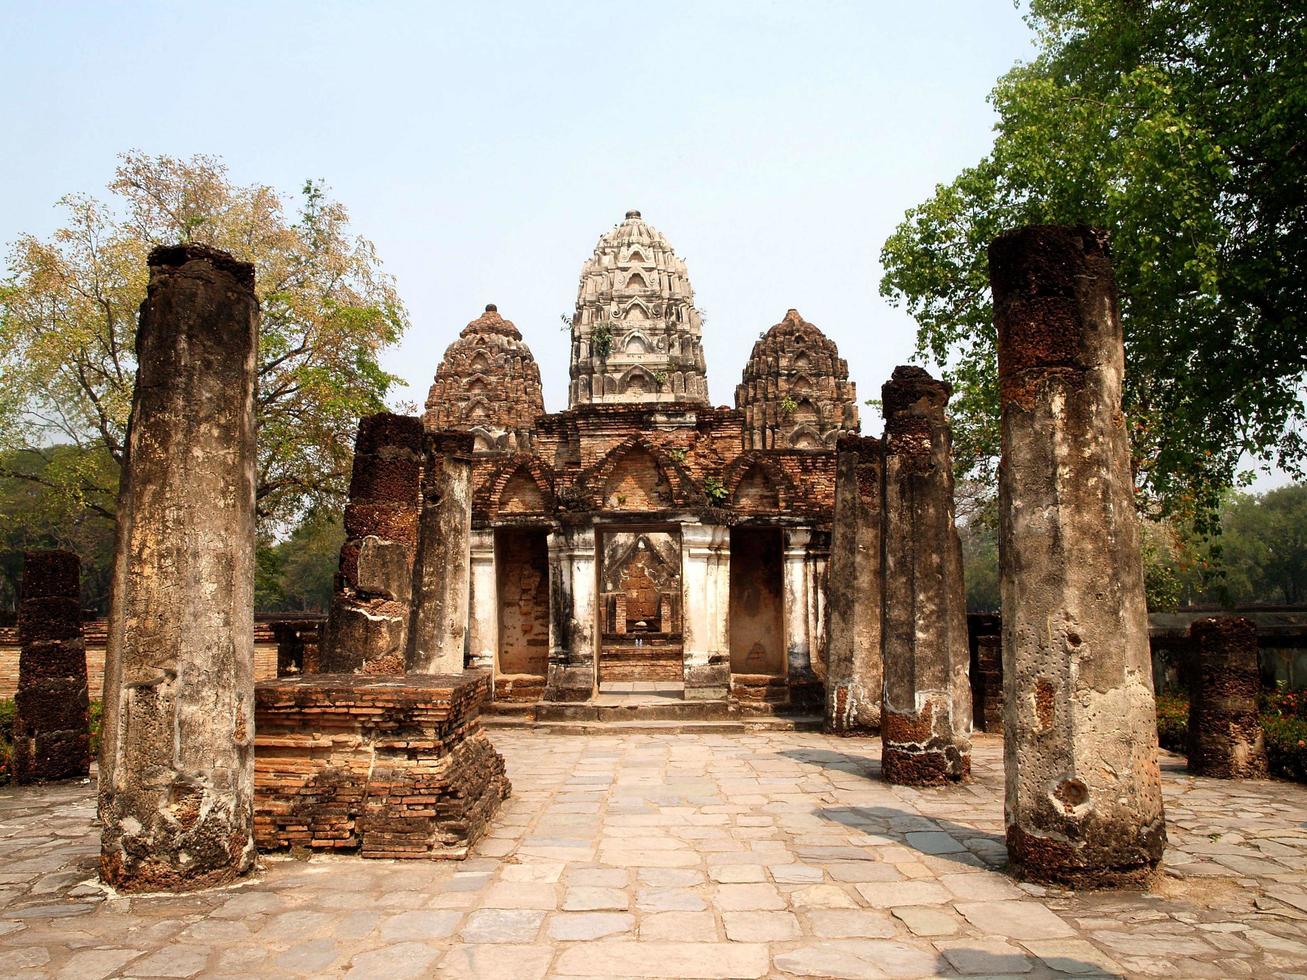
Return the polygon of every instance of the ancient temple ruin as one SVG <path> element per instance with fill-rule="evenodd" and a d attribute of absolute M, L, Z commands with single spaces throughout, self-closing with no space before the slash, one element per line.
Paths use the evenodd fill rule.
<path fill-rule="evenodd" d="M 664 236 L 631 210 L 583 262 L 572 323 L 568 409 L 545 414 L 538 367 L 521 334 L 492 304 L 461 331 L 437 369 L 422 421 L 428 432 L 457 431 L 473 437 L 466 665 L 493 668 L 498 700 L 585 701 L 609 683 L 650 682 L 679 687 L 689 699 L 820 705 L 824 672 L 825 578 L 835 494 L 836 443 L 859 428 L 856 390 L 834 343 L 792 309 L 755 344 L 732 408 L 710 406 L 698 311 L 686 267 Z M 343 587 L 352 588 L 360 573 L 351 551 L 342 565 Z M 329 635 L 323 662 L 334 662 Z"/>

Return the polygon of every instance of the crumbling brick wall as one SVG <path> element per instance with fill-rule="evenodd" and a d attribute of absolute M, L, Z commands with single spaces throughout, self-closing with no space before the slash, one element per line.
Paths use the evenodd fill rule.
<path fill-rule="evenodd" d="M 419 514 L 419 491 L 423 446 L 423 427 L 420 419 L 380 412 L 360 420 L 344 522 L 346 534 L 320 659 L 323 672 L 402 673 L 404 668 Z"/>
<path fill-rule="evenodd" d="M 30 551 L 24 555 L 18 630 L 22 646 L 14 718 L 14 773 L 18 783 L 83 778 L 88 774 L 90 758 L 86 654 L 82 636 L 79 579 L 80 563 L 77 555 L 66 551 Z"/>
<path fill-rule="evenodd" d="M 456 675 L 408 675 L 403 682 L 355 675 L 322 675 L 266 681 L 256 687 L 256 767 L 254 817 L 255 842 L 261 850 L 300 848 L 327 851 L 356 851 L 369 858 L 416 859 L 465 858 L 511 791 L 502 759 L 480 727 L 479 710 L 490 695 L 490 673 L 478 670 Z"/>

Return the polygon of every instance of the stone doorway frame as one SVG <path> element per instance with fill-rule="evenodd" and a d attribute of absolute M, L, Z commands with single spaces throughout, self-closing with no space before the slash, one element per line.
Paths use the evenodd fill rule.
<path fill-rule="evenodd" d="M 595 640 L 594 674 L 596 691 L 600 689 L 603 677 L 605 637 L 620 635 L 621 631 L 606 629 L 607 605 L 605 588 L 606 582 L 605 540 L 609 534 L 670 534 L 676 539 L 679 565 L 676 576 L 678 596 L 676 615 L 678 628 L 674 633 L 660 634 L 676 637 L 680 664 L 678 681 L 684 686 L 684 635 L 686 610 L 685 593 L 685 541 L 683 531 L 686 522 L 674 520 L 652 521 L 639 517 L 628 520 L 606 517 L 593 524 L 595 551 L 595 602 L 593 611 Z M 671 679 L 660 679 L 667 683 Z"/>

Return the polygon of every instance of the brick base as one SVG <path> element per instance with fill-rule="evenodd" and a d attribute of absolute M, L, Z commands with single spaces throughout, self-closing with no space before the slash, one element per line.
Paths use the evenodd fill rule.
<path fill-rule="evenodd" d="M 501 757 L 480 728 L 479 711 L 490 695 L 490 677 L 487 671 L 470 671 L 460 675 L 408 675 L 404 676 L 322 675 L 263 682 L 256 686 L 255 786 L 255 841 L 261 851 L 292 847 L 359 852 L 366 858 L 461 859 L 484 833 L 510 787 Z"/>

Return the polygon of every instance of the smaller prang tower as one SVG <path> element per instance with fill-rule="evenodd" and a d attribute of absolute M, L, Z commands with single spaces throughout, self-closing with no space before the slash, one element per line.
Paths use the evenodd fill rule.
<path fill-rule="evenodd" d="M 708 396 L 699 313 L 695 307 L 686 268 L 662 234 L 643 221 L 639 211 L 630 210 L 621 224 L 602 236 L 581 271 L 576 308 L 571 323 L 571 356 L 569 406 L 621 403 L 677 403 L 708 405 Z"/>

